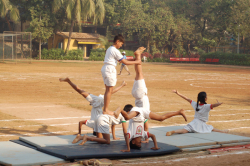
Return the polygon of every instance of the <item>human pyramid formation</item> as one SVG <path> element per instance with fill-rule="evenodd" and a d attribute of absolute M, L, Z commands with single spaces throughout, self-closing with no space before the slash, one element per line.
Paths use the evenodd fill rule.
<path fill-rule="evenodd" d="M 95 96 L 81 89 L 68 78 L 60 78 L 60 82 L 67 82 L 92 105 L 91 115 L 91 119 L 82 121 L 79 122 L 79 132 L 72 143 L 76 143 L 82 140 L 82 142 L 78 145 L 82 145 L 89 141 L 93 141 L 104 144 L 110 144 L 110 134 L 109 130 L 111 125 L 113 140 L 118 140 L 115 135 L 115 125 L 122 124 L 125 140 L 128 149 L 120 151 L 128 152 L 132 149 L 141 149 L 141 143 L 148 143 L 150 137 L 154 143 L 154 147 L 150 148 L 155 150 L 159 149 L 155 135 L 148 132 L 148 119 L 162 121 L 174 116 L 181 115 L 186 122 L 187 119 L 183 109 L 175 112 L 170 112 L 163 115 L 159 115 L 150 111 L 150 106 L 147 94 L 147 89 L 142 72 L 141 55 L 145 48 L 143 47 L 138 48 L 134 53 L 135 57 L 133 60 L 129 60 L 123 59 L 123 57 L 118 49 L 123 45 L 124 39 L 122 35 L 118 35 L 114 37 L 113 45 L 108 48 L 105 55 L 104 64 L 101 70 L 106 90 L 104 95 Z M 116 69 L 117 61 L 118 61 L 126 65 L 135 65 L 135 70 L 136 74 L 132 91 L 132 95 L 135 99 L 135 108 L 130 104 L 125 105 L 123 109 L 119 107 L 113 112 L 108 110 L 108 108 L 112 94 L 118 91 L 127 84 L 123 81 L 121 85 L 114 89 L 113 88 L 116 84 L 117 79 L 116 76 Z M 172 91 L 189 102 L 195 110 L 195 115 L 194 120 L 184 127 L 183 129 L 167 132 L 166 135 L 169 136 L 175 133 L 186 133 L 190 132 L 207 133 L 212 131 L 221 132 L 227 132 L 227 131 L 215 129 L 213 126 L 206 124 L 210 110 L 222 104 L 218 100 L 216 104 L 206 104 L 207 96 L 205 92 L 200 92 L 198 95 L 198 101 L 196 102 L 180 94 L 176 89 Z M 95 136 L 81 135 L 81 128 L 83 124 L 87 125 L 88 127 L 93 128 Z M 125 122 L 129 122 L 128 126 Z"/>

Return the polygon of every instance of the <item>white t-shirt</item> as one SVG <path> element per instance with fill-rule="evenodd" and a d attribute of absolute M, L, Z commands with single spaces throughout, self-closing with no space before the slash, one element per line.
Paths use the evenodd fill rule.
<path fill-rule="evenodd" d="M 127 133 L 129 134 L 129 138 L 130 142 L 133 138 L 141 137 L 145 139 L 147 139 L 149 136 L 149 132 L 145 131 L 144 130 L 144 122 L 136 122 L 131 119 L 129 121 L 128 131 Z"/>
<path fill-rule="evenodd" d="M 200 121 L 206 122 L 208 121 L 209 113 L 212 108 L 212 105 L 210 104 L 200 104 L 199 103 L 198 108 L 201 110 L 197 111 L 196 112 L 197 102 L 193 101 L 191 101 L 191 104 L 194 110 L 195 110 L 195 114 L 194 118 L 197 119 L 202 120 Z"/>
<path fill-rule="evenodd" d="M 133 111 L 140 113 L 135 117 L 131 118 L 135 121 L 138 122 L 144 122 L 146 118 L 147 119 L 150 119 L 149 114 L 150 114 L 150 110 L 146 109 L 148 108 L 140 107 L 134 107 L 130 110 Z"/>
<path fill-rule="evenodd" d="M 90 94 L 91 95 L 87 96 L 86 100 L 88 100 L 92 106 L 91 112 L 91 116 L 90 120 L 96 120 L 97 116 L 103 113 L 102 107 L 104 106 L 104 95 L 94 96 L 96 95 Z"/>
<path fill-rule="evenodd" d="M 123 56 L 118 49 L 113 46 L 110 46 L 107 50 L 105 55 L 104 64 L 112 65 L 115 66 L 117 65 L 117 61 L 121 61 L 123 58 Z"/>

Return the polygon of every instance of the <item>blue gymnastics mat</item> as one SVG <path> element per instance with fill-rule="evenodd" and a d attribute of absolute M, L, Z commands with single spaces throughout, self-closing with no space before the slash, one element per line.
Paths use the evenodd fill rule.
<path fill-rule="evenodd" d="M 47 164 L 52 164 L 61 162 L 65 162 L 65 161 L 59 158 L 43 153 L 31 148 L 26 147 L 16 143 L 8 141 L 4 141 L 6 142 L 0 142 L 0 165 L 3 164 L 1 165 L 24 166 L 34 165 Z"/>
<path fill-rule="evenodd" d="M 162 143 L 158 143 L 159 150 L 154 150 L 150 149 L 155 146 L 154 145 L 152 141 L 151 142 L 142 144 L 142 146 L 140 150 L 131 149 L 131 151 L 129 152 L 121 152 L 122 149 L 126 149 L 126 146 L 125 141 L 113 141 L 109 144 L 111 145 L 103 144 L 97 144 L 99 143 L 90 144 L 87 142 L 83 145 L 74 146 L 76 145 L 57 146 L 51 146 L 38 148 L 39 151 L 58 157 L 66 160 L 79 159 L 101 158 L 117 159 L 118 158 L 125 158 L 142 157 L 155 156 L 173 153 L 174 152 L 180 151 L 181 150 L 177 147 L 170 145 Z"/>

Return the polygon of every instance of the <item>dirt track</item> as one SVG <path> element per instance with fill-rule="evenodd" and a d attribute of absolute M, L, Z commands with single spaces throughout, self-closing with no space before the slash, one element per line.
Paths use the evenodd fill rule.
<path fill-rule="evenodd" d="M 96 95 L 104 94 L 104 87 L 100 70 L 103 64 L 102 62 L 38 62 L 36 61 L 31 64 L 25 63 L 19 63 L 15 64 L 7 63 L 0 63 L 0 141 L 6 141 L 12 139 L 16 139 L 20 136 L 25 136 L 73 134 L 77 133 L 77 124 L 79 120 L 88 119 L 90 115 L 91 108 L 86 100 L 78 94 L 66 83 L 62 83 L 57 80 L 61 77 L 69 77 L 72 81 L 83 89 Z M 183 94 L 191 99 L 196 100 L 197 94 L 201 91 L 206 91 L 208 95 L 208 103 L 215 103 L 217 99 L 225 104 L 211 111 L 208 123 L 219 129 L 229 129 L 231 133 L 241 135 L 250 136 L 250 67 L 219 66 L 215 65 L 187 64 L 176 64 L 144 63 L 143 66 L 144 77 L 148 88 L 148 93 L 151 106 L 151 111 L 161 114 L 165 112 L 176 111 L 182 108 L 186 110 L 189 123 L 193 118 L 194 112 L 190 104 L 171 92 L 172 89 L 177 89 Z M 133 67 L 129 66 L 131 73 L 129 77 L 124 71 L 121 76 L 118 76 L 118 85 L 124 80 L 129 84 L 111 97 L 110 110 L 114 110 L 119 105 L 123 106 L 128 103 L 135 103 L 131 93 L 135 73 Z M 180 117 L 175 117 L 162 122 L 156 122 L 150 121 L 150 125 L 158 125 L 162 126 L 171 125 L 183 125 L 187 123 Z M 90 128 L 84 127 L 82 132 L 90 132 Z"/>

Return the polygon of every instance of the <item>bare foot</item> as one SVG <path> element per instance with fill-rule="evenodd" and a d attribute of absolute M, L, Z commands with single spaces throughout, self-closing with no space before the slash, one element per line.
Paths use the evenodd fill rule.
<path fill-rule="evenodd" d="M 124 86 L 128 85 L 127 84 L 124 80 L 121 85 Z"/>
<path fill-rule="evenodd" d="M 230 131 L 228 130 L 222 130 L 222 133 L 228 133 Z"/>
<path fill-rule="evenodd" d="M 82 142 L 78 145 L 84 145 L 87 141 L 87 135 L 84 135 L 82 139 Z"/>
<path fill-rule="evenodd" d="M 114 110 L 114 117 L 117 119 L 118 118 L 120 113 L 121 113 L 122 110 L 119 106 L 116 110 L 115 112 Z"/>
<path fill-rule="evenodd" d="M 59 81 L 62 82 L 68 82 L 69 80 L 68 76 L 67 78 L 59 78 Z"/>
<path fill-rule="evenodd" d="M 139 47 L 134 53 L 135 57 L 136 55 L 136 60 L 141 59 L 141 55 L 146 48 L 142 47 Z"/>
<path fill-rule="evenodd" d="M 74 144 L 80 141 L 81 139 L 81 135 L 79 134 L 77 134 L 76 138 L 71 142 Z"/>
<path fill-rule="evenodd" d="M 166 135 L 166 136 L 170 136 L 175 133 L 174 132 L 174 131 L 169 131 L 171 132 L 167 132 Z"/>
<path fill-rule="evenodd" d="M 180 116 L 181 114 L 187 123 L 187 118 L 185 114 L 183 109 L 182 108 L 179 112 Z"/>

